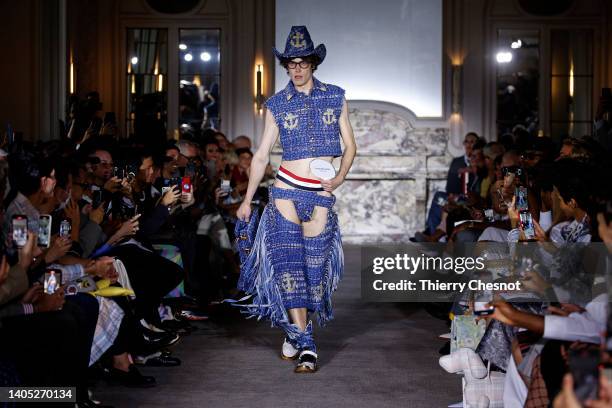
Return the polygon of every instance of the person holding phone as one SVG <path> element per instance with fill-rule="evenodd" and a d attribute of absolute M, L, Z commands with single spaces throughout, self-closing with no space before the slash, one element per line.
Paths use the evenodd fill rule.
<path fill-rule="evenodd" d="M 39 219 L 40 215 L 39 208 L 45 207 L 47 203 L 54 200 L 53 195 L 56 183 L 55 172 L 55 168 L 51 162 L 32 158 L 18 162 L 11 168 L 14 173 L 16 181 L 17 194 L 7 207 L 4 217 L 4 226 L 2 229 L 2 237 L 7 246 L 6 248 L 8 255 L 13 256 L 16 252 L 16 248 L 23 245 L 17 245 L 13 239 L 8 239 L 9 232 L 13 233 L 13 218 L 27 219 L 27 229 L 21 228 L 23 232 L 39 233 Z M 22 233 L 19 238 L 20 244 L 25 243 L 23 239 Z"/>
<path fill-rule="evenodd" d="M 295 373 L 309 373 L 317 370 L 317 350 L 308 313 L 317 314 L 320 326 L 324 325 L 332 318 L 331 297 L 343 273 L 343 257 L 341 239 L 336 213 L 332 210 L 336 199 L 331 193 L 343 183 L 357 152 L 343 88 L 321 82 L 312 75 L 327 53 L 323 44 L 315 48 L 306 26 L 293 26 L 287 39 L 284 52 L 274 51 L 290 78 L 288 85 L 265 102 L 267 110 L 262 142 L 252 159 L 248 185 L 244 200 L 237 212 L 236 234 L 241 252 L 242 265 L 238 288 L 254 296 L 252 306 L 248 307 L 249 313 L 270 319 L 273 325 L 281 327 L 286 334 L 281 353 L 283 359 L 298 359 Z M 274 185 L 270 189 L 270 200 L 261 217 L 255 239 L 257 215 L 251 212 L 251 201 L 264 174 L 272 147 L 279 136 L 283 149 L 282 163 Z M 323 178 L 320 171 L 317 176 L 311 166 L 317 158 L 329 170 Z M 334 157 L 343 156 L 337 175 L 331 163 Z M 340 141 L 341 137 L 346 149 L 342 153 Z"/>

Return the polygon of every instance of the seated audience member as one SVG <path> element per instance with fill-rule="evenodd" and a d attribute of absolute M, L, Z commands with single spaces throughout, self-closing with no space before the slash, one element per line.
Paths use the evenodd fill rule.
<path fill-rule="evenodd" d="M 235 137 L 232 142 L 232 145 L 233 143 L 235 149 L 239 149 L 243 148 L 252 149 L 252 145 L 251 141 L 249 137 L 244 135 L 240 135 L 240 136 Z"/>
<path fill-rule="evenodd" d="M 485 144 L 475 133 L 471 132 L 465 135 L 464 143 L 465 155 L 454 158 L 450 166 L 447 177 L 446 192 L 439 191 L 435 193 L 429 210 L 426 222 L 426 229 L 422 232 L 417 233 L 411 240 L 416 241 L 424 241 L 435 242 L 446 235 L 445 230 L 444 208 L 448 204 L 453 205 L 459 200 L 464 200 L 468 199 L 469 193 L 478 193 L 480 190 L 480 184 L 486 173 L 485 165 L 482 150 Z M 470 164 L 470 158 L 475 159 Z"/>
<path fill-rule="evenodd" d="M 486 175 L 483 179 L 480 186 L 480 194 L 483 199 L 487 199 L 489 195 L 490 188 L 496 180 L 496 170 L 495 161 L 498 157 L 502 156 L 505 151 L 504 147 L 500 143 L 496 142 L 488 142 L 483 149 L 484 158 L 485 162 L 485 167 L 487 171 Z"/>

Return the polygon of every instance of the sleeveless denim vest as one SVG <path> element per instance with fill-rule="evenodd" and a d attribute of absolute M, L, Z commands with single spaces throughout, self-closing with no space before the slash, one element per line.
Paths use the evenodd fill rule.
<path fill-rule="evenodd" d="M 339 121 L 344 99 L 344 90 L 337 86 L 322 83 L 313 77 L 314 84 L 309 96 L 297 91 L 291 80 L 285 88 L 268 99 L 265 105 L 274 117 L 280 132 L 280 139 L 283 150 L 282 160 L 293 160 L 323 156 L 342 156 Z"/>

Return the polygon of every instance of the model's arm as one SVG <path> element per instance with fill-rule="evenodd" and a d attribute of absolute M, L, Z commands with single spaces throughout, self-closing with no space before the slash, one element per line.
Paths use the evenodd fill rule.
<path fill-rule="evenodd" d="M 348 106 L 346 100 L 344 100 L 339 123 L 342 140 L 345 148 L 342 156 L 340 168 L 336 176 L 330 180 L 322 180 L 322 185 L 325 190 L 330 192 L 339 186 L 343 182 L 351 167 L 356 153 L 356 145 L 353 130 L 349 119 Z"/>
<path fill-rule="evenodd" d="M 261 143 L 258 149 L 253 156 L 250 168 L 249 180 L 247 189 L 243 203 L 250 204 L 251 201 L 264 175 L 266 167 L 269 162 L 269 155 L 279 135 L 279 131 L 272 113 L 268 110 L 266 113 L 265 122 L 265 126 Z"/>

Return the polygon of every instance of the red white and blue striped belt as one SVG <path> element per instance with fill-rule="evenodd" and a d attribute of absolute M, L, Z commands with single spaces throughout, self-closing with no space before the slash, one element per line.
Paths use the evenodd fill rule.
<path fill-rule="evenodd" d="M 276 176 L 276 178 L 289 185 L 295 188 L 308 191 L 324 191 L 320 180 L 305 178 L 297 175 L 291 172 L 284 167 L 280 166 Z"/>

